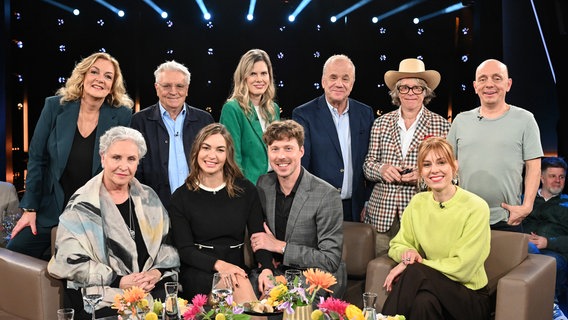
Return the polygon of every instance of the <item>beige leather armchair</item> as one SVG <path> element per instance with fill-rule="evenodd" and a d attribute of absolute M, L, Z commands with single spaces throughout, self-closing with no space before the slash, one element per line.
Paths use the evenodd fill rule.
<path fill-rule="evenodd" d="M 346 292 L 344 298 L 345 300 L 362 308 L 362 297 L 365 287 L 365 281 L 367 274 L 367 264 L 375 258 L 375 244 L 376 230 L 370 225 L 366 223 L 343 221 L 343 232 L 344 238 L 342 259 L 346 264 L 347 276 L 348 278 Z"/>
<path fill-rule="evenodd" d="M 48 275 L 47 268 L 47 262 L 39 259 L 8 250 L 4 248 L 0 248 L 0 319 L 6 320 L 13 319 L 42 320 L 40 319 L 51 320 L 56 318 L 57 311 L 60 307 L 62 303 L 63 289 L 63 282 L 52 278 Z"/>
<path fill-rule="evenodd" d="M 554 294 L 556 265 L 555 259 L 544 255 L 528 254 L 527 248 L 528 244 L 528 235 L 520 233 L 500 231 L 491 231 L 491 252 L 485 263 L 485 267 L 489 280 L 488 287 L 491 295 L 492 311 L 492 318 L 496 320 L 524 320 L 551 319 Z M 386 255 L 372 260 L 367 267 L 366 291 L 376 292 L 379 296 L 376 307 L 380 312 L 388 294 L 382 286 L 389 271 L 396 263 Z"/>

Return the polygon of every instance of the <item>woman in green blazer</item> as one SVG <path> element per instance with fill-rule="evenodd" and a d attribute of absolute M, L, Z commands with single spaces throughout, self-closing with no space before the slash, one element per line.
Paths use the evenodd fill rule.
<path fill-rule="evenodd" d="M 275 90 L 272 65 L 269 57 L 265 51 L 258 49 L 251 49 L 242 56 L 234 73 L 233 92 L 222 108 L 220 119 L 220 123 L 224 124 L 231 134 L 235 144 L 235 159 L 247 179 L 255 184 L 259 176 L 270 170 L 267 155 L 267 148 L 262 139 L 262 135 L 266 128 L 271 122 L 280 119 L 280 107 L 274 102 Z"/>

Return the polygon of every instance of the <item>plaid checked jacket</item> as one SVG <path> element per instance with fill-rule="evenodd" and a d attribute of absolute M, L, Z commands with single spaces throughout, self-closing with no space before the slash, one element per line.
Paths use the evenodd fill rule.
<path fill-rule="evenodd" d="M 398 109 L 388 113 L 376 119 L 372 127 L 368 152 L 363 167 L 365 177 L 369 180 L 376 182 L 367 206 L 364 222 L 373 225 L 378 232 L 385 232 L 390 229 L 396 215 L 401 216 L 409 201 L 418 190 L 418 186 L 398 183 L 388 183 L 381 178 L 379 171 L 381 164 L 390 164 L 394 166 L 416 168 L 418 148 L 421 141 L 427 136 L 446 136 L 450 128 L 450 122 L 441 116 L 423 107 L 423 112 L 420 118 L 407 154 L 403 162 L 400 132 L 397 122 L 399 118 Z"/>

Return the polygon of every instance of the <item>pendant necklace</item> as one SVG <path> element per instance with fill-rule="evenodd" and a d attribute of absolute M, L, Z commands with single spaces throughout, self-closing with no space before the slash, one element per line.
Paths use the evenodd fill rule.
<path fill-rule="evenodd" d="M 129 231 L 130 235 L 133 240 L 135 239 L 135 231 L 133 228 L 133 220 L 131 206 L 131 199 L 130 194 L 128 199 L 129 205 Z"/>

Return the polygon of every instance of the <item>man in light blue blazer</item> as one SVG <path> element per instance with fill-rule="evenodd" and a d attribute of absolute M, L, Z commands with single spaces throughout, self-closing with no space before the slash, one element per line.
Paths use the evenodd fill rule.
<path fill-rule="evenodd" d="M 262 138 L 267 145 L 269 161 L 274 171 L 261 176 L 257 183 L 261 204 L 266 215 L 265 232 L 256 233 L 251 236 L 252 251 L 263 249 L 273 252 L 276 267 L 281 271 L 291 268 L 298 269 L 317 268 L 334 274 L 338 283 L 331 288 L 334 292 L 333 296 L 341 298 L 345 292 L 346 276 L 345 263 L 341 260 L 343 244 L 342 217 L 342 204 L 338 191 L 328 183 L 313 175 L 301 166 L 301 159 L 304 154 L 304 129 L 294 120 L 274 121 L 266 130 Z"/>
<path fill-rule="evenodd" d="M 294 109 L 291 117 L 304 127 L 305 133 L 304 155 L 302 159 L 302 165 L 309 171 L 318 177 L 326 181 L 340 191 L 343 207 L 343 219 L 347 221 L 360 221 L 360 216 L 365 203 L 369 198 L 372 188 L 372 184 L 365 180 L 363 173 L 363 165 L 368 149 L 371 128 L 374 120 L 373 112 L 370 107 L 349 97 L 355 81 L 355 67 L 351 60 L 346 55 L 333 55 L 324 63 L 322 79 L 323 95 Z"/>

